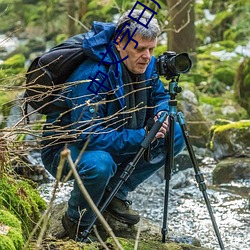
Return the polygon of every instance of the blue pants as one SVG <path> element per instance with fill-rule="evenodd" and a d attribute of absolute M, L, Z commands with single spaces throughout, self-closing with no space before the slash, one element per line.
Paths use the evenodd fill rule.
<path fill-rule="evenodd" d="M 96 205 L 99 204 L 104 193 L 105 189 L 112 190 L 120 180 L 120 176 L 124 169 L 130 161 L 132 161 L 135 155 L 123 156 L 118 157 L 107 152 L 99 150 L 92 151 L 85 151 L 77 165 L 77 170 L 86 188 Z M 140 159 L 135 169 L 125 183 L 120 188 L 116 196 L 121 199 L 126 199 L 128 192 L 135 190 L 137 186 L 143 182 L 157 170 L 165 165 L 165 159 L 166 151 L 164 147 L 164 139 L 158 139 L 151 150 L 151 161 L 145 161 L 143 157 Z M 87 226 L 93 221 L 94 214 L 87 203 L 78 187 L 77 183 L 74 181 L 74 187 L 71 193 L 71 196 L 68 202 L 68 216 L 76 221 L 78 221 L 80 217 L 80 213 L 83 209 L 87 209 L 81 220 L 81 226 Z M 60 158 L 60 153 L 62 149 L 55 150 L 51 147 L 42 151 L 42 159 L 46 169 L 55 177 Z M 185 145 L 182 133 L 179 124 L 175 122 L 174 154 L 176 155 L 184 149 Z M 73 143 L 68 146 L 71 152 L 71 156 L 74 162 L 82 150 Z M 63 175 L 67 175 L 70 168 L 66 162 L 63 171 Z"/>

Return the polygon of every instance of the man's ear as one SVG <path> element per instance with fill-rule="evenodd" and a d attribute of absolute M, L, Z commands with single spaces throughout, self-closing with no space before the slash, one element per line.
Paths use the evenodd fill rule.
<path fill-rule="evenodd" d="M 115 44 L 117 50 L 120 51 L 121 49 L 121 40 L 120 42 L 121 38 L 120 35 L 118 38 L 117 36 L 117 40 L 116 38 L 114 45 Z"/>

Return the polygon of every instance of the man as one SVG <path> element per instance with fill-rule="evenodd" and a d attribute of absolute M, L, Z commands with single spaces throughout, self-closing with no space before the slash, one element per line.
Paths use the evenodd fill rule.
<path fill-rule="evenodd" d="M 146 136 L 145 126 L 148 119 L 152 117 L 157 120 L 161 112 L 168 111 L 168 103 L 169 97 L 157 75 L 155 64 L 156 60 L 152 55 L 157 43 L 157 38 L 160 31 L 156 18 L 151 19 L 147 29 L 128 17 L 131 11 L 127 11 L 119 20 L 116 26 L 109 23 L 94 22 L 92 30 L 87 33 L 83 42 L 87 57 L 68 79 L 68 87 L 62 92 L 62 96 L 54 103 L 55 107 L 47 117 L 47 124 L 44 129 L 44 148 L 42 152 L 42 159 L 47 170 L 55 177 L 60 158 L 60 154 L 66 143 L 71 152 L 72 159 L 77 162 L 77 170 L 88 192 L 97 206 L 104 200 L 116 185 L 123 170 L 132 159 L 140 148 L 140 144 Z M 157 170 L 165 164 L 165 157 L 164 138 L 168 129 L 168 120 L 166 119 L 151 145 L 150 159 L 146 160 L 142 157 L 130 177 L 122 186 L 106 210 L 111 215 L 118 220 L 131 225 L 138 223 L 140 219 L 139 214 L 130 208 L 131 203 L 127 199 L 128 194 Z M 68 209 L 62 220 L 63 225 L 70 238 L 81 237 L 81 232 L 92 222 L 94 215 L 75 182 L 68 204 Z M 184 142 L 178 122 L 175 126 L 175 155 L 184 149 Z M 151 16 L 146 10 L 140 20 L 146 23 Z M 68 174 L 70 168 L 66 162 L 63 171 L 63 177 Z M 125 34 L 128 27 L 131 35 L 136 29 L 135 35 L 131 39 Z M 133 17 L 140 18 L 141 11 L 133 10 Z M 80 219 L 80 229 L 78 233 L 76 229 Z M 82 149 L 86 146 L 85 151 L 81 154 Z"/>

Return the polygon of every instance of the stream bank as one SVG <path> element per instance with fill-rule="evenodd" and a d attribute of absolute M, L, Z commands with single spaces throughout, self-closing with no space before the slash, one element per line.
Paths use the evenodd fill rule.
<path fill-rule="evenodd" d="M 224 244 L 227 250 L 246 250 L 250 249 L 250 236 L 249 238 L 250 227 L 249 223 L 250 219 L 249 195 L 250 189 L 250 180 L 238 181 L 233 181 L 227 184 L 215 185 L 212 184 L 212 172 L 215 167 L 216 163 L 211 157 L 205 157 L 201 163 L 201 170 L 204 176 L 207 187 L 207 191 L 209 198 L 221 235 Z M 168 208 L 169 217 L 168 225 L 169 231 L 177 237 L 195 237 L 200 241 L 202 246 L 216 250 L 220 250 L 212 225 L 202 194 L 199 190 L 195 180 L 193 168 L 189 168 L 176 172 L 173 176 L 170 182 L 170 190 Z M 133 201 L 132 208 L 138 210 L 142 218 L 145 218 L 158 228 L 159 235 L 162 225 L 162 220 L 164 208 L 164 198 L 165 182 L 160 171 L 138 187 L 136 191 L 131 193 L 129 198 Z M 57 204 L 68 200 L 72 187 L 72 181 L 62 185 L 58 191 L 55 203 Z M 42 196 L 45 200 L 49 201 L 53 187 L 53 182 L 42 184 L 39 189 Z"/>

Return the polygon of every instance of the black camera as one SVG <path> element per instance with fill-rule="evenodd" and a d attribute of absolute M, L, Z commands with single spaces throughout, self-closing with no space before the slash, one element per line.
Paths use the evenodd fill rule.
<path fill-rule="evenodd" d="M 187 73 L 190 69 L 192 65 L 192 61 L 187 53 L 184 53 L 176 54 L 176 52 L 170 51 L 168 51 L 158 57 L 156 63 L 157 73 L 160 75 L 164 76 L 169 80 L 180 75 L 182 73 Z"/>

